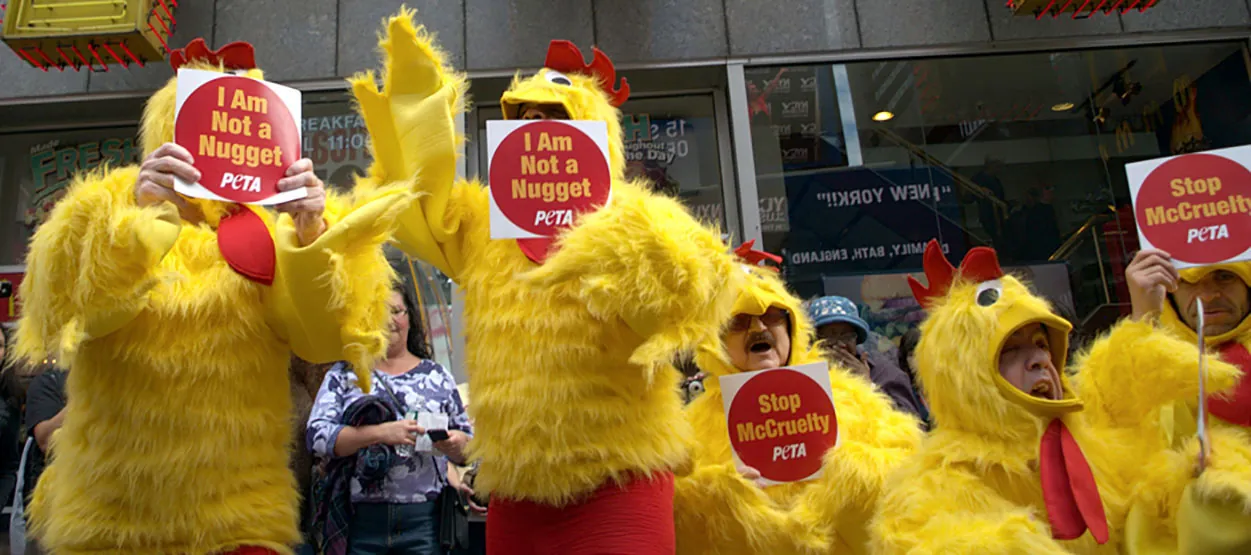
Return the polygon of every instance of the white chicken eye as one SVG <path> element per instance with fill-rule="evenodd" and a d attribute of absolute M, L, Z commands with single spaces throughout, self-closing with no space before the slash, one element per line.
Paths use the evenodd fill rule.
<path fill-rule="evenodd" d="M 549 70 L 546 72 L 545 77 L 550 83 L 566 86 L 572 86 L 572 81 L 565 75 L 559 72 Z"/>
<path fill-rule="evenodd" d="M 992 280 L 981 283 L 978 287 L 975 298 L 978 305 L 984 307 L 989 307 L 996 303 L 1002 295 L 1003 286 L 1000 280 Z"/>

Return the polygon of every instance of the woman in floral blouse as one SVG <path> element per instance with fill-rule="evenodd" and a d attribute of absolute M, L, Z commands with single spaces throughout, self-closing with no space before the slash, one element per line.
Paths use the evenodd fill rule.
<path fill-rule="evenodd" d="M 348 554 L 429 555 L 439 554 L 437 498 L 446 482 L 448 459 L 457 464 L 465 464 L 464 448 L 473 432 L 451 373 L 430 358 L 430 352 L 411 296 L 398 283 L 389 301 L 391 314 L 391 338 L 386 360 L 380 361 L 374 370 L 371 396 L 366 396 L 356 382 L 356 376 L 347 365 L 338 364 L 328 372 L 317 395 L 307 426 L 307 441 L 312 452 L 323 462 L 355 456 L 354 470 L 350 472 L 351 514 L 346 533 Z M 354 409 L 367 404 L 385 405 L 395 416 L 375 425 L 350 426 Z M 432 435 L 417 422 L 424 418 L 435 422 L 445 417 L 447 426 L 431 425 Z M 388 466 L 380 471 L 368 468 L 379 461 Z"/>

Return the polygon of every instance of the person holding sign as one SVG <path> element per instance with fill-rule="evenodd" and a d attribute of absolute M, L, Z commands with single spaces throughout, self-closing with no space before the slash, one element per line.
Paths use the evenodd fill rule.
<path fill-rule="evenodd" d="M 707 345 L 696 353 L 698 367 L 721 380 L 705 380 L 705 393 L 690 403 L 685 414 L 696 431 L 695 471 L 678 479 L 675 486 L 675 514 L 679 554 L 832 553 L 867 553 L 866 527 L 885 477 L 917 447 L 922 436 L 916 420 L 901 412 L 865 378 L 825 360 L 821 347 L 811 343 L 813 331 L 802 302 L 791 294 L 773 269 L 754 265 L 759 261 L 781 259 L 753 250 L 749 242 L 738 249 L 749 278 L 739 289 L 733 316 L 723 336 L 723 348 Z M 829 415 L 805 393 L 811 380 L 774 379 L 767 388 L 749 387 L 756 380 L 773 378 L 762 372 L 735 391 L 730 405 L 723 396 L 725 377 L 786 367 L 798 369 L 812 364 L 828 375 L 829 385 L 816 393 L 834 403 Z M 727 414 L 726 405 L 747 414 Z"/>
<path fill-rule="evenodd" d="M 1211 457 L 1200 470 L 1206 475 L 1181 498 L 1175 494 L 1188 486 L 1196 464 L 1197 396 L 1164 407 L 1160 419 L 1149 421 L 1151 433 L 1138 435 L 1140 441 L 1165 442 L 1182 450 L 1186 455 L 1169 458 L 1156 474 L 1159 480 L 1172 482 L 1172 487 L 1156 490 L 1156 497 L 1142 500 L 1141 506 L 1167 506 L 1167 515 L 1200 514 L 1194 507 L 1181 508 L 1180 500 L 1205 502 L 1205 509 L 1243 514 L 1244 521 L 1251 518 L 1251 379 L 1245 376 L 1251 369 L 1251 293 L 1251 262 L 1236 262 L 1176 270 L 1172 256 L 1162 250 L 1145 249 L 1137 253 L 1125 271 L 1133 308 L 1133 319 L 1153 323 L 1190 342 L 1198 341 L 1199 301 L 1203 301 L 1203 342 L 1223 360 L 1240 368 L 1242 377 L 1233 391 L 1213 392 L 1207 399 Z M 1146 536 L 1145 544 L 1174 546 L 1185 537 L 1182 553 L 1251 553 L 1251 525 L 1242 526 L 1243 534 L 1231 534 L 1229 529 L 1217 534 L 1207 527 L 1221 519 L 1192 517 L 1178 521 L 1177 526 L 1140 527 Z M 1230 543 L 1224 546 L 1194 542 L 1204 539 L 1221 538 Z M 1223 507 L 1212 507 L 1213 499 L 1224 499 Z M 1189 525 L 1195 530 L 1182 531 Z"/>
<path fill-rule="evenodd" d="M 1167 443 L 1133 443 L 1143 424 L 1157 417 L 1160 406 L 1197 395 L 1199 365 L 1196 347 L 1142 322 L 1124 321 L 1090 347 L 1072 384 L 1064 371 L 1070 325 L 1015 277 L 1003 274 L 994 251 L 984 247 L 971 249 L 957 269 L 947 261 L 937 241 L 931 241 L 923 255 L 928 287 L 911 280 L 915 296 L 927 312 L 916 351 L 917 371 L 928 397 L 935 428 L 923 446 L 889 482 L 872 525 L 872 544 L 877 553 L 947 552 L 1005 554 L 1132 553 L 1132 532 L 1126 516 L 1139 491 L 1160 487 L 1150 461 L 1175 454 Z M 1207 384 L 1216 391 L 1231 386 L 1238 372 L 1230 365 L 1211 360 Z M 1162 526 L 1166 523 L 1149 519 L 1147 525 Z"/>
<path fill-rule="evenodd" d="M 17 356 L 30 361 L 54 355 L 71 367 L 65 420 L 55 439 L 55 457 L 37 486 L 30 511 L 32 532 L 53 553 L 288 553 L 300 539 L 297 523 L 298 492 L 287 463 L 291 407 L 287 369 L 291 352 L 313 363 L 349 360 L 368 381 L 370 366 L 386 348 L 386 300 L 393 275 L 381 248 L 411 197 L 405 194 L 356 205 L 326 193 L 307 159 L 287 164 L 275 186 L 284 190 L 304 190 L 299 199 L 277 205 L 277 212 L 232 202 L 184 197 L 173 191 L 175 180 L 194 182 L 200 179 L 206 159 L 174 144 L 176 99 L 180 85 L 176 76 L 150 98 L 145 108 L 141 136 L 145 157 L 143 164 L 81 174 L 33 237 L 20 294 L 24 306 L 16 344 Z M 233 73 L 232 78 L 261 82 L 250 45 L 237 42 L 212 52 L 200 39 L 170 55 L 175 69 Z"/>
<path fill-rule="evenodd" d="M 529 158 L 523 130 L 517 176 L 488 187 L 456 178 L 457 135 L 454 114 L 464 108 L 464 76 L 452 70 L 426 30 L 415 25 L 407 9 L 389 20 L 380 44 L 385 64 L 381 91 L 373 74 L 353 76 L 353 91 L 370 134 L 374 163 L 356 193 L 370 195 L 370 187 L 399 183 L 422 195 L 405 216 L 395 239 L 403 250 L 436 266 L 464 289 L 469 384 L 474 396 L 475 436 L 469 447 L 471 457 L 481 462 L 475 489 L 492 495 L 487 530 L 487 552 L 520 555 L 555 553 L 673 554 L 672 476 L 690 467 L 686 446 L 691 436 L 676 389 L 680 377 L 670 362 L 702 342 L 716 341 L 718 327 L 729 318 L 736 283 L 744 274 L 717 233 L 704 227 L 676 201 L 649 192 L 645 184 L 626 180 L 618 106 L 628 97 L 628 86 L 617 82 L 611 61 L 599 50 L 590 66 L 569 42 L 554 41 L 544 68 L 530 78 L 517 78 L 501 99 L 506 119 L 538 118 L 529 147 L 552 149 L 540 158 Z M 496 239 L 491 203 L 514 194 L 531 208 L 530 219 L 508 219 L 532 227 L 525 239 Z M 606 130 L 605 149 L 577 147 L 581 141 L 558 117 Z M 553 236 L 532 236 L 551 227 L 534 217 L 554 202 L 563 210 L 578 206 L 571 224 L 556 223 Z M 611 200 L 582 206 L 586 182 L 597 196 L 610 184 Z M 566 179 L 574 160 L 579 167 L 602 167 L 607 174 Z M 522 173 L 533 170 L 538 185 Z"/>

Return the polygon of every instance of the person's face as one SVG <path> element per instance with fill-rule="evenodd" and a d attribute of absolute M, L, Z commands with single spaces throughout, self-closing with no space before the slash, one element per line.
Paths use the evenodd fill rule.
<path fill-rule="evenodd" d="M 1003 345 L 999 358 L 999 372 L 1007 381 L 1020 390 L 1034 397 L 1051 400 L 1060 400 L 1064 397 L 1059 373 L 1053 364 L 1048 337 L 1045 328 L 1038 323 L 1028 325 L 1013 333 Z"/>
<path fill-rule="evenodd" d="M 1220 335 L 1233 330 L 1248 314 L 1248 287 L 1235 273 L 1225 270 L 1217 270 L 1206 275 L 1198 283 L 1190 283 L 1180 279 L 1174 296 L 1183 320 L 1191 329 L 1196 329 L 1198 322 L 1198 315 L 1196 299 L 1202 299 L 1204 307 L 1205 335 L 1210 336 Z"/>
<path fill-rule="evenodd" d="M 406 343 L 410 325 L 408 312 L 403 300 L 402 295 L 397 291 L 392 291 L 388 300 L 388 304 L 390 315 L 390 319 L 388 327 L 390 344 L 390 350 L 395 350 L 397 348 L 406 348 Z"/>
<path fill-rule="evenodd" d="M 526 104 L 521 107 L 520 114 L 520 119 L 525 120 L 566 120 L 570 119 L 567 111 L 563 105 L 557 104 Z"/>
<path fill-rule="evenodd" d="M 818 337 L 826 343 L 830 348 L 841 348 L 850 352 L 854 352 L 858 343 L 859 338 L 855 328 L 849 324 L 844 322 L 835 322 L 820 326 L 817 330 Z"/>
<path fill-rule="evenodd" d="M 724 343 L 733 364 L 739 371 L 754 371 L 781 367 L 786 365 L 790 355 L 789 313 L 781 308 L 771 307 L 763 315 L 757 316 L 741 314 L 735 316 L 726 333 Z"/>

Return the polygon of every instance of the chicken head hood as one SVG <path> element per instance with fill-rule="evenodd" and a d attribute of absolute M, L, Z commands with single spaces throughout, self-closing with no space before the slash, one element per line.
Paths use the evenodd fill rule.
<path fill-rule="evenodd" d="M 1218 271 L 1228 271 L 1239 277 L 1246 286 L 1251 289 L 1251 262 L 1238 262 L 1185 269 L 1180 272 L 1180 276 L 1183 281 L 1190 283 L 1197 283 L 1209 274 Z M 1173 332 L 1182 338 L 1197 341 L 1197 335 L 1193 329 L 1181 319 L 1177 311 L 1185 308 L 1177 306 L 1175 299 L 1170 295 L 1170 302 L 1165 303 L 1160 318 L 1161 325 Z M 1230 341 L 1251 339 L 1251 318 L 1244 318 L 1235 328 L 1223 334 L 1205 337 L 1205 343 L 1210 346 L 1218 346 Z"/>
<path fill-rule="evenodd" d="M 175 72 L 182 68 L 228 73 L 263 81 L 264 73 L 255 64 L 254 50 L 251 44 L 244 42 L 229 43 L 217 50 L 209 50 L 204 40 L 197 37 L 184 48 L 170 52 L 170 63 Z M 150 97 L 143 110 L 140 134 L 140 143 L 145 158 L 165 143 L 172 143 L 174 139 L 177 98 L 177 76 L 170 78 L 165 85 Z M 215 227 L 228 212 L 233 203 L 186 197 L 188 202 L 200 208 L 208 225 Z"/>
<path fill-rule="evenodd" d="M 924 254 L 924 267 L 929 287 L 909 278 L 915 297 L 928 314 L 921 328 L 922 335 L 916 350 L 917 371 L 937 426 L 966 430 L 987 437 L 1010 437 L 1036 433 L 1044 423 L 1059 415 L 1080 410 L 1081 405 L 1064 375 L 1070 324 L 1052 312 L 1046 301 L 1032 294 L 1024 284 L 1003 272 L 993 250 L 983 247 L 971 249 L 957 269 L 950 264 L 937 241 L 930 241 Z M 1012 385 L 999 373 L 999 358 L 1005 342 L 1017 330 L 1037 322 L 1047 331 L 1053 364 L 1059 372 L 1063 394 L 1056 400 L 1034 397 Z"/>
<path fill-rule="evenodd" d="M 515 77 L 510 87 L 500 98 L 505 119 L 520 119 L 523 105 L 531 104 L 563 106 L 570 119 L 602 121 L 607 124 L 611 176 L 615 182 L 623 179 L 625 166 L 623 142 L 619 108 L 628 98 L 631 91 L 628 82 L 623 77 L 618 84 L 614 65 L 605 53 L 593 47 L 593 62 L 587 65 L 580 50 L 570 41 L 551 41 L 543 69 L 529 78 Z"/>
<path fill-rule="evenodd" d="M 812 342 L 813 328 L 800 300 L 789 291 L 775 268 L 759 265 L 764 261 L 781 262 L 781 257 L 752 249 L 755 241 L 748 241 L 734 251 L 741 260 L 746 277 L 742 282 L 732 311 L 733 315 L 761 316 L 771 308 L 779 308 L 786 311 L 789 317 L 790 353 L 785 365 L 798 365 L 823 361 L 818 345 Z M 720 376 L 743 372 L 731 363 L 721 345 L 706 345 L 697 351 L 695 361 L 700 369 L 714 376 Z M 708 380 L 705 385 L 716 384 L 718 380 Z"/>

